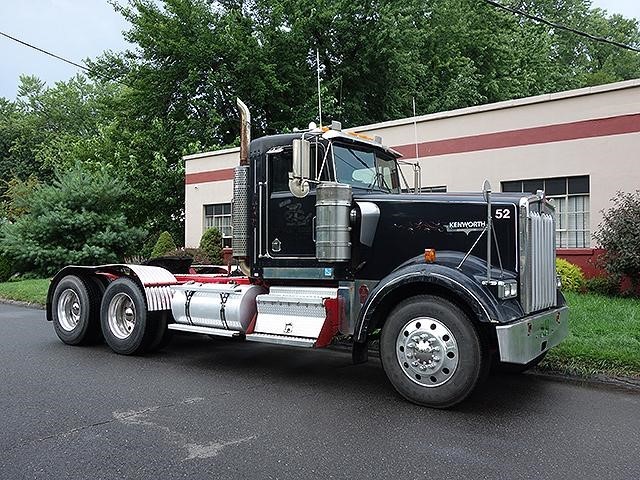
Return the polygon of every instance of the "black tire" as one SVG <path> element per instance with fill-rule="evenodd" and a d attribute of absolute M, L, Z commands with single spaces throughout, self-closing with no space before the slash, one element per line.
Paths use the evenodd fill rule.
<path fill-rule="evenodd" d="M 143 292 L 133 280 L 125 277 L 121 277 L 113 281 L 106 289 L 102 300 L 100 317 L 103 336 L 106 342 L 114 352 L 125 355 L 131 355 L 144 353 L 154 337 L 155 330 L 150 320 L 151 316 L 147 310 Z"/>
<path fill-rule="evenodd" d="M 94 283 L 74 275 L 69 275 L 61 279 L 56 286 L 52 299 L 52 318 L 55 331 L 60 340 L 69 345 L 84 345 L 98 342 L 101 338 L 100 325 L 100 293 Z"/>
<path fill-rule="evenodd" d="M 519 374 L 524 372 L 538 365 L 546 356 L 547 352 L 543 353 L 526 364 L 517 364 L 497 361 L 493 369 L 498 372 L 510 374 Z"/>
<path fill-rule="evenodd" d="M 405 300 L 394 309 L 383 326 L 380 344 L 380 354 L 383 367 L 392 385 L 404 398 L 419 405 L 437 408 L 447 408 L 463 401 L 486 376 L 490 362 L 489 351 L 480 333 L 461 309 L 451 302 L 438 296 L 422 295 Z"/>
<path fill-rule="evenodd" d="M 164 311 L 162 312 L 156 312 L 150 313 L 152 326 L 153 332 L 149 339 L 149 344 L 145 351 L 149 352 L 153 352 L 166 346 L 171 340 L 173 331 L 167 328 L 169 313 Z"/>

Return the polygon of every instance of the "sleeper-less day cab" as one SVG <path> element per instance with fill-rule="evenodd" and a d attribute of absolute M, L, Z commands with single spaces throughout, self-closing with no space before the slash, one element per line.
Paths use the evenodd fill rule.
<path fill-rule="evenodd" d="M 238 99 L 242 125 L 240 163 L 234 173 L 233 224 L 233 255 L 238 268 L 230 275 L 183 274 L 153 265 L 66 266 L 52 279 L 47 298 L 47 315 L 61 341 L 74 346 L 103 338 L 117 354 L 136 354 L 159 348 L 172 330 L 306 348 L 320 348 L 348 339 L 354 363 L 367 361 L 371 339 L 377 339 L 383 368 L 396 390 L 411 402 L 444 409 L 465 399 L 483 378 L 492 362 L 513 370 L 523 370 L 536 364 L 568 334 L 568 311 L 556 277 L 554 208 L 541 191 L 534 195 L 492 194 L 487 184 L 481 193 L 419 194 L 419 171 L 413 193 L 402 187 L 401 155 L 374 139 L 342 131 L 340 124 L 287 134 L 268 136 L 250 141 L 250 114 L 245 105 Z"/>

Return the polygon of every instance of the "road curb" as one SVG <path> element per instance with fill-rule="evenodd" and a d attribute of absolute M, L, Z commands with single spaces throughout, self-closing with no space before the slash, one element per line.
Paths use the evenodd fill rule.
<path fill-rule="evenodd" d="M 536 369 L 532 369 L 524 374 L 552 380 L 568 382 L 576 384 L 589 385 L 599 387 L 616 387 L 628 390 L 636 391 L 640 391 L 640 377 L 614 376 L 609 376 L 600 374 L 589 376 L 582 376 L 559 372 L 548 371 Z"/>
<path fill-rule="evenodd" d="M 37 303 L 8 299 L 4 298 L 0 298 L 0 304 L 6 304 L 31 308 L 43 310 L 45 309 L 45 305 Z"/>

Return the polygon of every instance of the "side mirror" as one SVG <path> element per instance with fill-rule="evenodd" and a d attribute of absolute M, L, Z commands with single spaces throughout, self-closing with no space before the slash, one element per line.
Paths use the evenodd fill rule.
<path fill-rule="evenodd" d="M 293 171 L 289 173 L 289 187 L 292 194 L 298 198 L 302 198 L 308 195 L 310 188 L 309 183 L 311 168 L 311 146 L 309 141 L 302 139 L 294 139 L 292 144 L 293 146 L 293 163 L 292 167 Z"/>

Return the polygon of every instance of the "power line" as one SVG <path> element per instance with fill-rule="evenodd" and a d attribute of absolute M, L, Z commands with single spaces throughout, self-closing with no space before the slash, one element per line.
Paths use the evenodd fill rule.
<path fill-rule="evenodd" d="M 6 33 L 0 31 L 0 35 L 28 47 L 67 63 L 82 69 L 88 72 L 92 71 L 87 67 L 70 60 L 38 47 L 21 40 Z"/>
<path fill-rule="evenodd" d="M 122 80 L 114 78 L 111 78 L 84 65 L 82 65 L 73 61 L 53 53 L 36 46 L 12 36 L 4 32 L 0 31 L 0 35 L 28 47 L 52 57 L 74 66 L 79 68 L 90 74 L 107 81 L 112 81 L 120 84 L 126 86 L 130 86 Z"/>
<path fill-rule="evenodd" d="M 522 16 L 534 21 L 547 25 L 560 30 L 564 30 L 589 39 L 595 41 L 612 45 L 621 48 L 636 52 L 640 52 L 640 48 L 635 47 L 603 37 L 593 35 L 587 32 L 581 31 L 571 27 L 551 21 L 541 17 L 534 15 L 522 10 L 502 4 L 493 0 L 483 0 L 487 3 L 497 8 L 501 9 L 510 13 Z"/>

